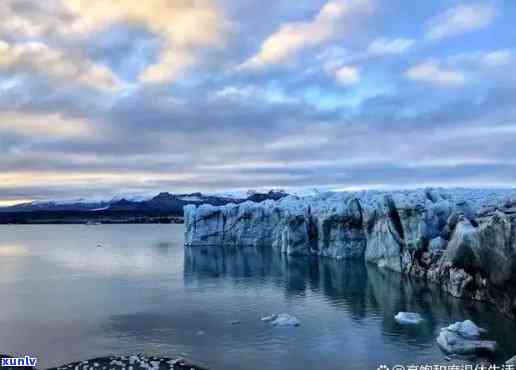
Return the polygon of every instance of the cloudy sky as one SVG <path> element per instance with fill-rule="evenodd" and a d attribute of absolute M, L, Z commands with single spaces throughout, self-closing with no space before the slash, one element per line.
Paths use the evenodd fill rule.
<path fill-rule="evenodd" d="M 274 0 L 0 0 L 0 204 L 21 201 L 154 193 L 276 187 L 322 187 L 340 189 L 432 186 L 487 186 L 508 187 L 516 185 L 516 27 L 516 2 L 499 0 L 460 1 L 456 0 Z"/>

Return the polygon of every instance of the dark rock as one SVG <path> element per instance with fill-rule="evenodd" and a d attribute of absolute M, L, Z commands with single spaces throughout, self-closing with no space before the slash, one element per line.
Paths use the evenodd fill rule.
<path fill-rule="evenodd" d="M 516 367 L 516 356 L 514 356 L 505 363 L 507 365 Z"/>
<path fill-rule="evenodd" d="M 93 370 L 105 368 L 112 370 L 121 370 L 125 368 L 127 370 L 207 370 L 200 367 L 190 364 L 185 360 L 181 358 L 175 358 L 177 359 L 163 357 L 139 355 L 123 356 L 114 356 L 97 358 L 85 361 L 82 361 L 64 365 L 49 369 L 47 370 L 67 370 L 71 369 L 84 370 Z"/>

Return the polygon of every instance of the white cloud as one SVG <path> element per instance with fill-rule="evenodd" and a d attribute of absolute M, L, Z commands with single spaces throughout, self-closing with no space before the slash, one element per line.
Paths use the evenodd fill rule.
<path fill-rule="evenodd" d="M 359 82 L 361 79 L 361 74 L 358 66 L 351 64 L 363 58 L 363 56 L 351 53 L 344 49 L 336 47 L 326 50 L 317 56 L 318 62 L 322 62 L 322 67 L 324 72 L 335 80 L 338 84 L 345 85 L 352 85 Z"/>
<path fill-rule="evenodd" d="M 131 183 L 141 186 L 147 183 L 156 184 L 167 181 L 176 181 L 193 179 L 197 176 L 190 173 L 174 174 L 161 172 L 157 173 L 149 171 L 124 173 L 120 171 L 112 172 L 105 171 L 101 172 L 75 172 L 69 171 L 65 173 L 50 171 L 26 171 L 23 170 L 6 173 L 0 173 L 0 189 L 15 186 L 32 186 L 36 187 L 43 186 L 49 187 L 56 186 L 83 186 L 86 184 L 89 186 L 112 186 L 116 188 L 121 188 Z"/>
<path fill-rule="evenodd" d="M 461 71 L 442 68 L 438 62 L 428 61 L 419 64 L 408 69 L 405 73 L 406 77 L 412 80 L 424 82 L 439 86 L 459 86 L 465 84 L 465 76 Z"/>
<path fill-rule="evenodd" d="M 58 0 L 47 0 L 43 2 L 25 2 L 22 12 L 18 6 L 21 2 L 18 0 L 2 0 L 0 3 L 0 18 L 2 21 L 0 24 L 0 32 L 3 36 L 15 34 L 20 37 L 37 38 L 52 33 L 58 33 L 58 25 L 63 25 L 65 13 L 63 12 L 62 3 Z"/>
<path fill-rule="evenodd" d="M 493 5 L 476 3 L 467 5 L 462 4 L 448 10 L 430 19 L 427 24 L 427 30 L 426 37 L 430 39 L 439 39 L 457 35 L 484 28 L 491 24 L 497 15 L 497 10 Z"/>
<path fill-rule="evenodd" d="M 492 50 L 476 50 L 459 53 L 449 56 L 441 60 L 441 65 L 445 66 L 449 69 L 460 71 L 468 76 L 468 79 L 484 84 L 488 84 L 492 86 L 500 86 L 513 83 L 515 78 L 506 70 L 513 68 L 516 64 L 516 52 L 512 49 L 496 49 Z"/>
<path fill-rule="evenodd" d="M 310 136 L 302 135 L 292 135 L 286 138 L 266 144 L 265 148 L 269 150 L 287 150 L 303 148 L 317 148 L 323 146 L 329 142 L 329 138 L 327 136 L 310 133 Z"/>
<path fill-rule="evenodd" d="M 201 48 L 221 46 L 224 41 L 224 30 L 226 22 L 222 13 L 212 0 L 143 0 L 119 0 L 115 1 L 95 0 L 48 0 L 30 3 L 31 12 L 21 12 L 16 10 L 16 0 L 1 0 L 0 5 L 0 34 L 15 34 L 21 37 L 34 38 L 43 38 L 53 34 L 63 38 L 74 39 L 83 37 L 115 23 L 126 22 L 141 24 L 162 38 L 163 42 L 162 50 L 157 62 L 146 69 L 140 76 L 141 81 L 159 82 L 172 81 L 180 77 L 183 72 L 198 61 L 197 53 Z"/>
<path fill-rule="evenodd" d="M 227 86 L 219 90 L 214 93 L 214 98 L 217 99 L 241 100 L 245 100 L 254 97 L 259 94 L 258 89 L 254 86 L 241 86 L 243 87 L 235 86 Z"/>
<path fill-rule="evenodd" d="M 414 43 L 414 40 L 405 38 L 397 38 L 393 39 L 383 38 L 378 38 L 371 43 L 367 49 L 368 53 L 375 55 L 392 54 L 400 54 L 406 51 L 412 47 Z"/>
<path fill-rule="evenodd" d="M 270 64 L 275 64 L 283 62 L 301 49 L 307 47 L 318 45 L 337 36 L 341 29 L 342 25 L 352 22 L 354 17 L 370 13 L 372 9 L 371 0 L 333 0 L 327 2 L 320 10 L 313 20 L 305 22 L 299 22 L 285 23 L 274 33 L 264 41 L 259 52 L 241 65 L 240 69 L 252 69 L 261 68 Z"/>
<path fill-rule="evenodd" d="M 352 66 L 342 66 L 334 72 L 336 81 L 340 84 L 345 85 L 351 85 L 356 83 L 361 80 L 360 70 L 356 67 Z"/>
<path fill-rule="evenodd" d="M 151 30 L 162 36 L 165 44 L 157 63 L 150 66 L 141 74 L 140 79 L 149 82 L 162 82 L 176 80 L 189 67 L 196 63 L 196 50 L 200 48 L 221 46 L 223 42 L 223 30 L 224 16 L 211 0 L 198 0 L 194 1 L 180 0 L 176 1 L 162 0 L 147 0 L 143 1 L 127 0 L 110 1 L 100 0 L 64 0 L 69 10 L 78 17 L 73 27 L 80 32 L 89 32 L 105 25 L 121 21 L 130 21 L 142 23 Z"/>
<path fill-rule="evenodd" d="M 321 63 L 323 71 L 327 74 L 334 77 L 337 82 L 344 85 L 349 85 L 357 83 L 361 80 L 361 75 L 360 70 L 356 65 L 368 60 L 373 56 L 377 55 L 400 54 L 411 48 L 415 40 L 404 38 L 397 38 L 393 39 L 385 38 L 379 38 L 370 43 L 367 49 L 359 52 L 353 52 L 338 46 L 329 47 L 316 56 L 317 63 Z"/>
<path fill-rule="evenodd" d="M 269 103 L 285 103 L 283 104 L 293 103 L 297 101 L 295 98 L 289 96 L 281 89 L 269 87 L 261 87 L 253 85 L 236 86 L 230 85 L 214 92 L 210 99 L 215 100 L 219 100 L 217 99 L 235 101 L 248 102 L 255 104 L 257 100 L 265 101 Z"/>
<path fill-rule="evenodd" d="M 505 49 L 497 50 L 486 54 L 482 57 L 481 61 L 485 66 L 492 67 L 498 67 L 510 64 L 514 59 L 514 54 L 511 50 Z"/>
<path fill-rule="evenodd" d="M 31 136 L 36 139 L 50 139 L 76 137 L 83 137 L 92 134 L 94 130 L 89 122 L 85 120 L 65 118 L 60 114 L 56 113 L 48 114 L 38 114 L 9 111 L 0 112 L 0 132 L 4 134 L 7 133 L 15 133 L 19 135 Z"/>
<path fill-rule="evenodd" d="M 328 48 L 327 48 L 321 52 L 316 56 L 316 61 L 323 64 L 324 69 L 328 71 L 332 71 L 345 64 L 354 61 L 356 58 L 356 54 L 344 48 L 337 46 L 333 46 Z"/>
<path fill-rule="evenodd" d="M 61 50 L 52 48 L 41 42 L 27 42 L 14 44 L 10 44 L 4 41 L 0 41 L 0 70 L 16 71 L 30 69 L 50 76 L 56 78 L 76 81 L 82 84 L 99 89 L 111 89 L 117 87 L 120 82 L 114 73 L 107 67 L 83 58 L 77 55 L 70 55 Z"/>

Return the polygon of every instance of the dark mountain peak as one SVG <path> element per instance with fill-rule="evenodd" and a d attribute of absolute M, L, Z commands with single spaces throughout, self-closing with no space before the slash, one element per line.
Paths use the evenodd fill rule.
<path fill-rule="evenodd" d="M 162 192 L 158 194 L 158 195 L 151 199 L 151 201 L 156 201 L 165 200 L 176 199 L 176 195 L 172 194 L 168 192 Z"/>
<path fill-rule="evenodd" d="M 270 190 L 269 192 L 265 193 L 253 192 L 247 199 L 247 200 L 255 202 L 260 202 L 271 199 L 272 200 L 278 200 L 283 198 L 287 196 L 288 195 L 285 191 L 281 190 Z"/>
<path fill-rule="evenodd" d="M 200 192 L 194 192 L 196 193 L 184 194 L 184 196 L 193 197 L 201 197 L 204 195 Z"/>
<path fill-rule="evenodd" d="M 129 204 L 134 202 L 128 200 L 124 198 L 121 198 L 120 200 L 112 204 L 119 204 L 123 205 L 124 204 Z"/>

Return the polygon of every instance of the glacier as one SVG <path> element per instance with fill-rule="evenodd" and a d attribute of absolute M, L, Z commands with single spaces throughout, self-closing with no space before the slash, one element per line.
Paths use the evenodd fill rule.
<path fill-rule="evenodd" d="M 201 246 L 270 247 L 282 253 L 293 256 L 312 255 L 342 259 L 365 261 L 384 268 L 437 283 L 446 291 L 456 297 L 488 302 L 507 315 L 516 318 L 516 191 L 511 189 L 458 189 L 427 188 L 401 191 L 367 191 L 319 194 L 305 197 L 289 196 L 276 201 L 267 200 L 260 203 L 248 202 L 221 206 L 201 205 L 189 205 L 184 208 L 185 222 L 185 246 L 190 247 Z"/>

